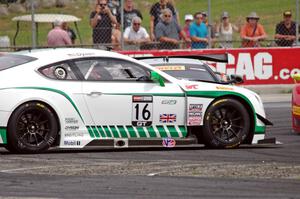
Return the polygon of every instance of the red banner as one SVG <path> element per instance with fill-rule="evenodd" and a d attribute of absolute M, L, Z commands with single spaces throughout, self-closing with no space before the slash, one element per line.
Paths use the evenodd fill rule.
<path fill-rule="evenodd" d="M 293 79 L 292 81 L 291 75 L 298 73 L 300 73 L 300 48 L 296 47 L 295 48 L 266 48 L 232 49 L 217 49 L 193 50 L 159 51 L 122 51 L 121 53 L 129 55 L 142 56 L 182 55 L 209 54 L 217 54 L 228 53 L 228 63 L 210 63 L 214 68 L 215 66 L 216 71 L 229 74 L 237 74 L 243 76 L 245 82 L 244 84 L 252 85 L 259 84 L 293 84 Z"/>

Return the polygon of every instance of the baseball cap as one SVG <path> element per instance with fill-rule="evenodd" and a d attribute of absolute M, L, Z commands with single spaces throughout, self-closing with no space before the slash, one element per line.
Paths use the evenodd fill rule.
<path fill-rule="evenodd" d="M 283 12 L 283 16 L 292 16 L 292 12 L 289 10 L 287 10 Z"/>
<path fill-rule="evenodd" d="M 224 11 L 221 16 L 221 18 L 228 18 L 229 17 L 229 13 L 225 11 Z"/>
<path fill-rule="evenodd" d="M 189 14 L 188 14 L 186 15 L 185 16 L 185 21 L 189 20 L 193 20 L 193 15 Z"/>

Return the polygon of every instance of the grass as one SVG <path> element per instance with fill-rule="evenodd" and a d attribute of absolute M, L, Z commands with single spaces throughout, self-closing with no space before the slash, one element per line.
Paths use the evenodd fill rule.
<path fill-rule="evenodd" d="M 211 0 L 211 18 L 214 25 L 220 21 L 220 16 L 223 11 L 228 11 L 232 22 L 238 25 L 244 24 L 245 18 L 250 12 L 255 11 L 261 18 L 260 23 L 264 25 L 266 31 L 269 36 L 269 39 L 273 39 L 276 22 L 277 23 L 282 20 L 282 14 L 284 10 L 292 10 L 294 20 L 296 17 L 296 0 L 220 0 Z M 75 3 L 64 8 L 37 9 L 36 13 L 47 13 L 70 14 L 75 15 L 83 20 L 79 23 L 79 28 L 84 44 L 92 44 L 91 29 L 89 25 L 89 15 L 94 5 L 89 4 L 87 0 L 74 0 Z M 175 4 L 180 16 L 181 25 L 183 25 L 183 19 L 185 14 L 192 14 L 198 11 L 208 11 L 208 0 L 175 0 Z M 12 42 L 16 28 L 16 23 L 11 21 L 13 17 L 19 14 L 11 14 L 8 16 L 0 16 L 0 36 L 8 35 Z M 21 25 L 21 30 L 17 39 L 17 45 L 31 46 L 31 23 L 22 22 Z M 135 0 L 136 7 L 141 10 L 144 18 L 143 22 L 143 26 L 149 30 L 149 11 L 152 4 L 159 0 Z M 38 45 L 46 45 L 46 36 L 48 32 L 52 27 L 51 24 L 40 24 L 38 28 L 39 29 L 38 40 Z M 235 39 L 239 39 L 239 34 L 235 32 Z M 23 14 L 30 14 L 28 12 Z"/>

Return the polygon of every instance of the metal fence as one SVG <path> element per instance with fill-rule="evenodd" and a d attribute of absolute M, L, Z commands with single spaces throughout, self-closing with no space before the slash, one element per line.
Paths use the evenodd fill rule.
<path fill-rule="evenodd" d="M 171 49 L 225 48 L 256 47 L 297 46 L 299 42 L 299 0 L 254 0 L 250 1 L 240 0 L 119 0 L 29 0 L 19 0 L 17 1 L 0 1 L 0 49 L 7 51 L 28 48 L 67 46 L 75 46 L 101 48 L 109 48 L 115 50 Z M 62 34 L 61 29 L 67 31 Z"/>

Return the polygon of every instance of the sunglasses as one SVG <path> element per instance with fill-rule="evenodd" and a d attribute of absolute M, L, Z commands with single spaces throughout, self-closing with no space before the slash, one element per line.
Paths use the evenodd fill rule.
<path fill-rule="evenodd" d="M 106 6 L 108 4 L 97 4 L 100 5 L 102 7 Z"/>
<path fill-rule="evenodd" d="M 134 26 L 138 26 L 142 24 L 139 23 L 133 23 Z"/>
<path fill-rule="evenodd" d="M 170 18 L 172 16 L 170 15 L 164 15 L 164 17 L 166 17 Z"/>

